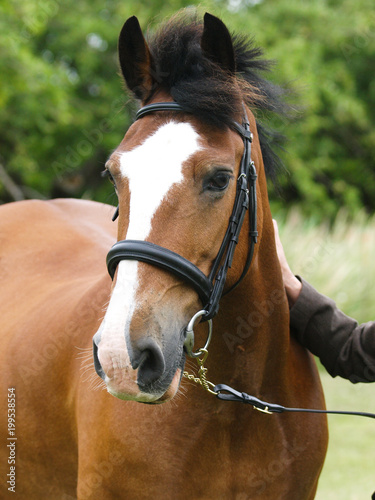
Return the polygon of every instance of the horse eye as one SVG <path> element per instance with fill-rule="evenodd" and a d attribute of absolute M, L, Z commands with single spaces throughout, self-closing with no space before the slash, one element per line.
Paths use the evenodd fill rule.
<path fill-rule="evenodd" d="M 227 173 L 221 172 L 219 172 L 209 179 L 208 180 L 205 186 L 205 189 L 213 191 L 222 191 L 226 189 L 228 187 L 231 176 Z"/>
<path fill-rule="evenodd" d="M 111 183 L 115 186 L 115 182 L 113 177 L 109 170 L 107 169 L 105 169 L 101 174 L 102 177 L 104 178 L 108 178 Z"/>

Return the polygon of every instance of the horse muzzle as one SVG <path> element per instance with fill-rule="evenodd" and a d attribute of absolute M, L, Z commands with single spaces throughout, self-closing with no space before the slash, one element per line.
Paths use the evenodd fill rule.
<path fill-rule="evenodd" d="M 99 330 L 93 340 L 93 353 L 95 370 L 105 383 L 109 393 L 123 400 L 132 400 L 147 403 L 157 403 L 166 401 L 172 398 L 178 390 L 185 360 L 183 345 L 183 335 L 172 335 L 164 348 L 155 337 L 147 335 L 137 336 L 129 342 L 122 342 L 117 336 L 117 341 L 109 337 L 102 336 L 103 331 Z"/>

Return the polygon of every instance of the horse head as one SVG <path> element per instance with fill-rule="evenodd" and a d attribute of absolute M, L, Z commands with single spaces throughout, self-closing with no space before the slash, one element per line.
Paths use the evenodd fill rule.
<path fill-rule="evenodd" d="M 134 16 L 125 23 L 119 38 L 119 54 L 121 70 L 128 88 L 144 106 L 163 102 L 162 109 L 148 107 L 130 127 L 121 143 L 111 155 L 106 165 L 106 172 L 115 187 L 119 201 L 118 241 L 144 242 L 167 249 L 188 262 L 205 277 L 209 276 L 215 263 L 225 258 L 221 250 L 236 199 L 241 165 L 244 154 L 244 136 L 237 124 L 242 122 L 245 115 L 254 136 L 252 158 L 258 171 L 264 168 L 254 118 L 244 103 L 261 99 L 250 80 L 238 76 L 246 52 L 241 41 L 234 42 L 225 25 L 213 16 L 206 14 L 203 23 L 172 19 L 161 28 L 147 44 L 137 20 Z M 185 361 L 184 347 L 187 324 L 194 314 L 205 306 L 201 294 L 179 275 L 139 259 L 126 258 L 118 261 L 113 271 L 113 288 L 106 314 L 94 339 L 94 360 L 97 373 L 103 378 L 110 393 L 120 398 L 150 403 L 159 403 L 171 399 L 178 390 Z M 249 243 L 249 219 L 246 215 L 233 262 L 224 285 L 228 289 L 235 284 L 246 265 Z M 198 335 L 205 336 L 205 324 L 198 326 Z M 175 109 L 164 105 L 173 102 L 177 104 Z"/>

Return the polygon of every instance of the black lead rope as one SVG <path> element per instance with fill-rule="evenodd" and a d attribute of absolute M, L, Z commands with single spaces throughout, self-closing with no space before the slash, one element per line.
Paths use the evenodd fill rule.
<path fill-rule="evenodd" d="M 224 401 L 239 402 L 253 406 L 253 408 L 264 413 L 271 414 L 275 413 L 294 412 L 314 413 L 325 414 L 335 414 L 357 416 L 361 416 L 375 419 L 375 413 L 349 411 L 327 410 L 296 408 L 285 407 L 277 404 L 268 403 L 246 393 L 237 391 L 230 387 L 224 384 L 219 384 L 214 387 L 213 391 L 217 394 L 217 398 Z"/>

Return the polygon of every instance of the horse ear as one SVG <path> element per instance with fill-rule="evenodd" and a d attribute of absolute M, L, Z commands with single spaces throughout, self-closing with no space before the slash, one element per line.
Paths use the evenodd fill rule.
<path fill-rule="evenodd" d="M 147 44 L 143 36 L 141 28 L 137 18 L 133 16 L 126 21 L 120 33 L 118 45 L 120 67 L 128 88 L 131 90 L 138 99 L 143 100 L 150 94 L 153 84 L 151 65 L 151 55 Z"/>
<path fill-rule="evenodd" d="M 201 43 L 202 50 L 208 58 L 220 65 L 224 69 L 232 73 L 234 73 L 236 69 L 235 57 L 233 45 L 231 36 L 225 24 L 218 18 L 208 13 L 204 14 L 204 28 Z"/>

